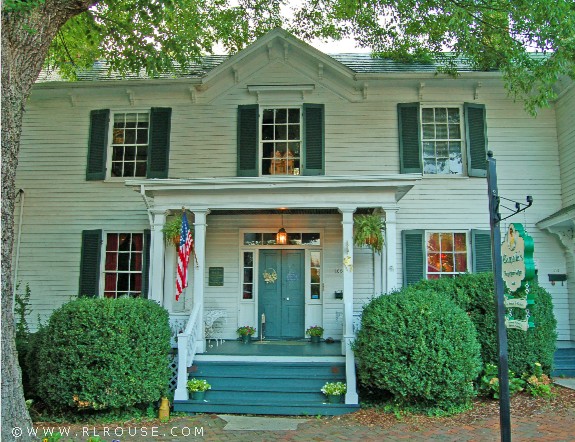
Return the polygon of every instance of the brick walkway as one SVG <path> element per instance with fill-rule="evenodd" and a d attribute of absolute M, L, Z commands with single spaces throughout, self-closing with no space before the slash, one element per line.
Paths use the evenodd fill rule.
<path fill-rule="evenodd" d="M 426 441 L 486 441 L 490 442 L 500 440 L 499 421 L 495 418 L 479 419 L 471 425 L 454 425 L 442 420 L 435 422 L 427 422 L 420 427 L 413 423 L 407 424 L 398 421 L 384 427 L 363 425 L 348 417 L 337 417 L 303 418 L 296 431 L 230 431 L 224 430 L 226 422 L 215 415 L 200 415 L 198 416 L 173 418 L 170 422 L 156 427 L 127 426 L 116 429 L 109 428 L 107 435 L 101 426 L 87 428 L 88 434 L 100 436 L 102 441 L 110 442 L 114 440 L 139 442 L 148 441 L 190 441 L 195 440 L 219 442 L 224 441 L 252 442 L 307 441 L 403 441 L 407 440 Z M 569 410 L 559 415 L 548 415 L 543 413 L 530 418 L 512 418 L 512 438 L 513 442 L 524 441 L 534 441 L 573 442 L 575 438 L 575 410 Z M 77 428 L 72 431 L 79 431 L 72 440 L 87 440 L 86 432 L 82 438 L 82 430 Z"/>

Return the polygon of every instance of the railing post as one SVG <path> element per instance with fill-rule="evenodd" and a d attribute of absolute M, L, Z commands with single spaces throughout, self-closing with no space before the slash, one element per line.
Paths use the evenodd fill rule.
<path fill-rule="evenodd" d="M 178 336 L 178 361 L 177 384 L 174 396 L 174 400 L 182 401 L 190 399 L 187 388 L 187 384 L 188 372 L 187 374 L 188 346 L 190 335 L 181 332 Z"/>

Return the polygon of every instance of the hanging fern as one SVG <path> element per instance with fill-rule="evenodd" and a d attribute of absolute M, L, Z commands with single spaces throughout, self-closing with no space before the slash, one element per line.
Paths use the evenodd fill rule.
<path fill-rule="evenodd" d="M 382 232 L 385 228 L 385 223 L 378 214 L 372 214 L 370 215 L 359 215 L 354 218 L 354 244 L 361 247 L 367 245 L 372 248 L 373 252 L 381 253 L 383 249 L 384 239 Z"/>

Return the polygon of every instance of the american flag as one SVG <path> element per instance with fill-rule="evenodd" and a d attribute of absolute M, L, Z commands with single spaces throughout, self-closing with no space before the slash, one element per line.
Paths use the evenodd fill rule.
<path fill-rule="evenodd" d="M 189 228 L 186 214 L 182 212 L 182 223 L 180 235 L 180 241 L 178 253 L 177 273 L 176 282 L 176 301 L 178 301 L 183 289 L 188 286 L 187 277 L 188 264 L 193 248 L 193 241 L 192 234 Z"/>

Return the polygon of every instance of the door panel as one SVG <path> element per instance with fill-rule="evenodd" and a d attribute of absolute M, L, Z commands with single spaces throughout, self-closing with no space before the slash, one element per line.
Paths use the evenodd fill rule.
<path fill-rule="evenodd" d="M 304 338 L 304 330 L 305 301 L 304 294 L 305 283 L 304 264 L 304 250 L 261 250 L 259 268 L 259 320 L 263 312 L 266 317 L 266 329 L 265 336 L 269 338 L 283 339 L 288 338 Z M 273 283 L 265 283 L 262 274 L 266 270 L 271 273 L 272 268 L 277 274 L 277 280 Z"/>

